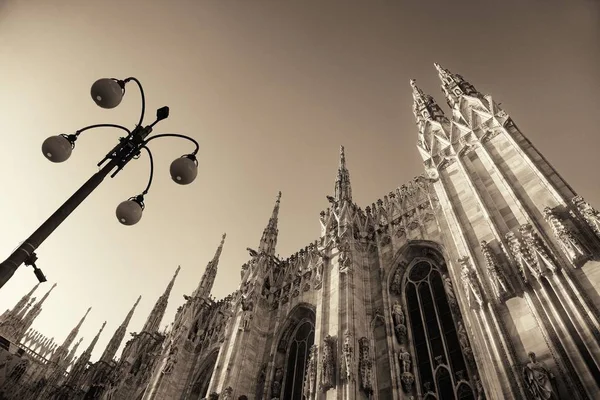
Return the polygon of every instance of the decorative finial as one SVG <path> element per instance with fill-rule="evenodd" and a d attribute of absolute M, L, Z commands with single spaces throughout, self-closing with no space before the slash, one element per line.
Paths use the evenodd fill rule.
<path fill-rule="evenodd" d="M 410 79 L 410 84 L 413 89 L 416 89 L 416 80 L 414 79 Z"/>
<path fill-rule="evenodd" d="M 443 67 L 439 64 L 440 63 L 434 62 L 434 66 L 436 69 L 436 71 L 437 69 L 440 73 L 442 69 L 443 71 Z"/>
<path fill-rule="evenodd" d="M 226 238 L 226 235 L 228 234 L 224 233 L 223 232 L 221 243 L 221 245 L 223 245 Z"/>
<path fill-rule="evenodd" d="M 279 191 L 278 194 L 276 201 L 278 203 L 280 203 L 280 201 L 282 193 L 283 192 Z"/>
<path fill-rule="evenodd" d="M 134 306 L 135 307 L 138 305 L 142 297 L 141 295 L 140 295 L 137 300 Z"/>

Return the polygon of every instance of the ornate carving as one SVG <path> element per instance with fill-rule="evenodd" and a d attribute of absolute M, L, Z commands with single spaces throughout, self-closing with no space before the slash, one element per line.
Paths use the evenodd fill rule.
<path fill-rule="evenodd" d="M 303 389 L 306 400 L 310 400 L 316 394 L 317 388 L 317 376 L 318 346 L 316 345 L 312 345 L 309 351 L 309 356 L 307 364 L 304 387 Z"/>
<path fill-rule="evenodd" d="M 283 370 L 282 368 L 278 368 L 275 373 L 273 381 L 271 386 L 271 394 L 272 400 L 278 399 L 281 394 L 281 389 L 283 378 Z"/>
<path fill-rule="evenodd" d="M 516 236 L 513 232 L 508 232 L 506 235 L 506 239 L 508 243 L 509 249 L 516 263 L 523 282 L 528 283 L 530 273 L 533 273 L 536 277 L 540 275 L 537 270 L 533 265 L 533 260 L 522 240 Z"/>
<path fill-rule="evenodd" d="M 495 296 L 499 301 L 503 301 L 508 298 L 513 291 L 505 274 L 490 246 L 486 241 L 481 241 L 481 251 L 485 261 L 489 279 Z"/>
<path fill-rule="evenodd" d="M 178 347 L 171 342 L 169 351 L 165 365 L 162 370 L 162 373 L 166 375 L 170 374 L 173 370 L 175 365 L 177 362 Z"/>
<path fill-rule="evenodd" d="M 392 281 L 391 286 L 390 288 L 392 292 L 401 296 L 402 271 L 401 273 L 401 271 L 400 265 L 395 272 Z"/>
<path fill-rule="evenodd" d="M 410 372 L 403 372 L 401 376 L 401 380 L 402 386 L 404 390 L 406 393 L 410 393 L 412 390 L 413 385 L 415 380 L 414 375 Z"/>
<path fill-rule="evenodd" d="M 559 243 L 561 249 L 572 263 L 589 256 L 588 253 L 576 236 L 550 207 L 545 207 L 543 211 L 545 219 L 551 227 L 553 232 Z"/>
<path fill-rule="evenodd" d="M 251 321 L 253 318 L 253 313 L 250 311 L 243 311 L 242 314 L 240 323 L 239 330 L 245 331 L 249 331 L 250 329 L 250 325 Z"/>
<path fill-rule="evenodd" d="M 461 278 L 465 292 L 467 302 L 471 307 L 475 306 L 475 302 L 481 307 L 483 304 L 483 296 L 479 284 L 476 272 L 473 268 L 471 268 L 469 257 L 464 257 L 458 260 L 461 266 Z"/>
<path fill-rule="evenodd" d="M 400 303 L 396 300 L 392 307 L 392 316 L 394 327 L 394 331 L 398 340 L 400 344 L 405 344 L 407 337 L 407 328 L 405 324 L 405 316 Z"/>
<path fill-rule="evenodd" d="M 463 321 L 458 321 L 457 326 L 457 333 L 459 341 L 462 351 L 471 367 L 475 369 L 475 361 L 472 349 L 471 348 L 466 330 L 462 322 Z"/>
<path fill-rule="evenodd" d="M 229 386 L 223 390 L 222 395 L 223 400 L 233 400 L 233 388 L 230 386 Z"/>
<path fill-rule="evenodd" d="M 553 387 L 552 380 L 554 379 L 554 375 L 550 371 L 543 362 L 536 361 L 536 356 L 534 352 L 530 352 L 528 355 L 530 360 L 524 368 L 523 371 L 523 376 L 527 389 L 534 399 L 539 400 L 558 400 L 558 397 Z"/>
<path fill-rule="evenodd" d="M 407 372 L 411 372 L 411 356 L 409 352 L 403 347 L 401 347 L 398 355 L 400 363 L 401 363 L 401 369 L 403 373 Z"/>
<path fill-rule="evenodd" d="M 524 224 L 519 229 L 522 236 L 534 263 L 537 268 L 539 274 L 544 274 L 550 271 L 554 272 L 558 269 L 550 257 L 547 250 L 542 241 L 533 229 L 530 224 Z"/>
<path fill-rule="evenodd" d="M 352 262 L 350 244 L 347 242 L 345 242 L 339 245 L 339 253 L 339 273 L 346 273 L 351 272 L 352 268 Z"/>
<path fill-rule="evenodd" d="M 334 339 L 328 334 L 324 339 L 323 345 L 322 362 L 322 368 L 320 387 L 325 392 L 330 389 L 335 385 L 335 370 L 334 347 Z"/>
<path fill-rule="evenodd" d="M 474 378 L 474 385 L 476 397 L 476 400 L 486 400 L 486 397 L 482 382 L 477 374 Z"/>
<path fill-rule="evenodd" d="M 362 337 L 359 341 L 359 361 L 360 381 L 362 390 L 368 395 L 372 394 L 373 390 L 372 361 L 370 356 L 369 345 L 369 341 L 366 337 Z"/>
<path fill-rule="evenodd" d="M 575 196 L 572 200 L 572 202 L 577 209 L 577 210 L 582 217 L 599 239 L 600 239 L 600 212 L 593 207 L 580 196 Z"/>
<path fill-rule="evenodd" d="M 350 332 L 346 329 L 344 336 L 344 342 L 342 348 L 342 378 L 350 381 L 354 381 L 353 366 L 353 358 L 354 354 L 353 343 L 353 337 Z"/>
<path fill-rule="evenodd" d="M 445 291 L 450 307 L 455 310 L 458 310 L 458 303 L 453 289 L 453 285 L 449 276 L 443 273 L 442 278 Z"/>

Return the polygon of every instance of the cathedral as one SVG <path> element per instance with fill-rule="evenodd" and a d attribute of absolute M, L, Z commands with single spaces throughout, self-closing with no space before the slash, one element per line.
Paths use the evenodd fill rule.
<path fill-rule="evenodd" d="M 600 213 L 576 193 L 530 142 L 492 96 L 481 93 L 463 77 L 435 64 L 449 112 L 445 113 L 432 96 L 426 94 L 411 80 L 418 137 L 417 148 L 423 160 L 423 173 L 364 208 L 353 202 L 350 175 L 343 146 L 329 207 L 320 213 L 321 236 L 284 260 L 276 252 L 281 192 L 278 196 L 257 248 L 248 248 L 249 259 L 241 268 L 239 289 L 222 300 L 213 299 L 211 292 L 226 237 L 222 239 L 196 290 L 185 297 L 168 329 L 160 328 L 178 268 L 140 331 L 126 338 L 127 326 L 138 303 L 134 304 L 116 332 L 99 333 L 79 357 L 75 357 L 79 327 L 84 323 L 85 315 L 61 345 L 30 328 L 49 292 L 36 302 L 33 290 L 0 317 L 0 399 L 119 400 L 504 400 L 600 399 Z M 100 334 L 113 334 L 99 361 L 89 360 Z M 120 357 L 116 353 L 124 340 L 128 340 Z"/>

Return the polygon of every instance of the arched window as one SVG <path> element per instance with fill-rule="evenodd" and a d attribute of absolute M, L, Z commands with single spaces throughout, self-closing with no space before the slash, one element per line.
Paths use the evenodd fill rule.
<path fill-rule="evenodd" d="M 286 355 L 285 379 L 282 387 L 283 399 L 296 400 L 303 400 L 303 385 L 310 347 L 314 344 L 314 322 L 310 319 L 303 319 L 297 325 L 294 332 L 291 337 Z"/>
<path fill-rule="evenodd" d="M 215 351 L 206 358 L 203 366 L 201 367 L 195 380 L 193 384 L 190 399 L 195 400 L 203 399 L 207 396 L 208 388 L 211 379 L 213 374 L 217 359 L 218 353 L 219 352 Z"/>
<path fill-rule="evenodd" d="M 458 392 L 457 371 L 468 380 L 468 373 L 465 361 L 458 338 L 455 325 L 440 271 L 435 265 L 427 261 L 419 261 L 412 266 L 408 274 L 405 289 L 408 319 L 413 339 L 415 372 L 418 376 L 422 394 L 430 391 L 436 393 L 437 400 L 452 400 L 473 398 L 472 391 L 468 385 L 461 386 L 460 398 Z M 470 392 L 471 398 L 464 391 Z"/>

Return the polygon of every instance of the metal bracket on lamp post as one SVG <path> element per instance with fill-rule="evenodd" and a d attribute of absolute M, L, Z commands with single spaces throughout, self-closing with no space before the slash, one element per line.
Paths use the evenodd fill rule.
<path fill-rule="evenodd" d="M 102 182 L 112 172 L 111 179 L 126 166 L 128 162 L 139 157 L 143 148 L 147 151 L 150 159 L 151 166 L 149 183 L 142 194 L 147 194 L 152 182 L 153 160 L 147 145 L 153 139 L 168 137 L 174 137 L 186 139 L 193 142 L 196 147 L 192 153 L 177 159 L 171 165 L 171 176 L 175 182 L 183 185 L 191 183 L 197 175 L 197 162 L 195 157 L 199 148 L 198 143 L 190 137 L 178 134 L 159 134 L 147 139 L 156 124 L 169 116 L 169 107 L 163 107 L 157 110 L 156 119 L 152 124 L 143 127 L 142 122 L 145 110 L 145 96 L 140 82 L 134 78 L 128 78 L 123 81 L 112 79 L 101 79 L 92 86 L 92 97 L 99 106 L 105 108 L 115 108 L 121 100 L 116 93 L 116 87 L 121 89 L 121 98 L 125 91 L 125 84 L 130 81 L 134 81 L 140 89 L 142 101 L 142 110 L 139 122 L 133 131 L 119 125 L 109 124 L 96 124 L 81 129 L 72 135 L 60 135 L 49 138 L 42 146 L 45 156 L 52 162 L 62 162 L 68 159 L 79 135 L 89 129 L 105 127 L 120 128 L 128 133 L 127 137 L 121 138 L 119 142 L 104 158 L 98 165 L 103 167 L 86 182 L 60 207 L 27 239 L 4 261 L 0 265 L 0 289 L 11 278 L 20 265 L 24 264 L 33 267 L 35 275 L 40 282 L 46 282 L 46 277 L 35 264 L 37 258 L 35 251 L 50 235 Z M 137 218 L 132 224 L 121 221 L 124 225 L 134 225 L 142 216 L 138 213 Z M 122 204 L 139 198 L 144 195 L 138 195 Z M 143 205 L 138 202 L 140 209 L 139 213 L 143 212 Z M 57 150 L 56 155 L 49 150 Z M 189 164 L 193 162 L 191 170 Z M 174 173 L 178 174 L 176 179 Z"/>

